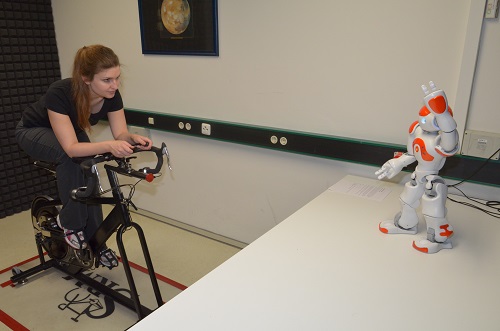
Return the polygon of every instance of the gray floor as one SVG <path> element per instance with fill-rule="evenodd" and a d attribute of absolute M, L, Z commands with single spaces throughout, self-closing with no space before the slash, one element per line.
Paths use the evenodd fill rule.
<path fill-rule="evenodd" d="M 0 285 L 0 330 L 88 330 L 101 327 L 107 330 L 123 330 L 136 323 L 137 315 L 133 311 L 111 302 L 106 298 L 56 270 L 47 270 L 31 278 L 25 285 L 13 287 L 8 284 L 11 276 L 11 267 L 37 255 L 29 210 L 0 220 L 0 255 Z M 168 279 L 188 287 L 239 251 L 241 247 L 240 243 L 230 241 L 224 242 L 224 238 L 191 228 L 182 228 L 182 224 L 144 213 L 140 214 L 132 213 L 133 220 L 141 225 L 145 233 L 156 273 L 160 275 L 160 289 L 166 305 L 170 299 L 183 291 L 173 283 L 168 283 Z M 112 270 L 101 268 L 89 271 L 90 276 L 115 288 L 128 289 L 124 270 L 120 267 Z M 155 309 L 155 301 L 147 274 L 135 268 L 133 272 L 136 281 L 142 303 L 151 309 Z M 124 240 L 129 260 L 141 267 L 145 265 L 137 238 L 134 231 L 125 233 Z M 24 270 L 39 263 L 37 259 L 19 266 Z M 117 251 L 114 235 L 108 242 L 109 246 Z"/>

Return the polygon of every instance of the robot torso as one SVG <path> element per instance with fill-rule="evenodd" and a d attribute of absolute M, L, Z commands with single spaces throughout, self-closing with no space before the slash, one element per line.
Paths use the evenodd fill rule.
<path fill-rule="evenodd" d="M 432 132 L 423 130 L 418 121 L 415 121 L 410 128 L 410 131 L 407 149 L 409 154 L 413 154 L 418 164 L 416 168 L 417 173 L 421 173 L 422 177 L 432 174 L 437 174 L 444 164 L 446 159 L 444 155 L 440 154 L 436 148 L 440 142 L 439 132 L 436 131 Z"/>

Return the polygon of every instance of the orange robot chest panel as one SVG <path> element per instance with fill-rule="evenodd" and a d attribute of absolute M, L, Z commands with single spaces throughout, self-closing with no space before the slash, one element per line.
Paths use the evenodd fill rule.
<path fill-rule="evenodd" d="M 415 138 L 413 141 L 413 149 L 414 155 L 420 155 L 420 157 L 423 161 L 427 161 L 430 162 L 434 160 L 434 157 L 430 152 L 427 147 L 427 145 L 424 139 L 420 138 Z"/>

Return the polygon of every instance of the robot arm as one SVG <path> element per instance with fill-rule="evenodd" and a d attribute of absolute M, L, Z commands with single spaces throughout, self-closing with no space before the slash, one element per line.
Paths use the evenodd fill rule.
<path fill-rule="evenodd" d="M 435 148 L 437 152 L 446 157 L 452 156 L 458 152 L 459 146 L 459 138 L 458 133 L 455 129 L 453 132 L 442 132 L 439 138 L 440 138 Z"/>
<path fill-rule="evenodd" d="M 374 173 L 377 175 L 379 180 L 385 177 L 390 179 L 400 172 L 403 168 L 412 163 L 416 160 L 415 156 L 406 153 L 401 156 L 397 158 L 394 158 L 386 162 L 379 170 Z"/>
<path fill-rule="evenodd" d="M 422 85 L 422 89 L 425 95 L 424 99 L 424 103 L 427 109 L 434 114 L 436 123 L 441 131 L 439 139 L 437 142 L 436 151 L 446 157 L 453 155 L 458 151 L 459 145 L 459 138 L 457 130 L 456 131 L 457 125 L 453 117 L 451 110 L 448 105 L 447 98 L 443 90 L 438 90 L 432 80 L 429 84 L 431 91 L 424 85 Z"/>

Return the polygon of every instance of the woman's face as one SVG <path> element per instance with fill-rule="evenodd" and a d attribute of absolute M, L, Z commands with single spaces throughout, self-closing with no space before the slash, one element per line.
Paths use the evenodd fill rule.
<path fill-rule="evenodd" d="M 106 69 L 94 75 L 93 81 L 86 81 L 91 91 L 91 95 L 94 97 L 110 98 L 114 97 L 116 90 L 119 88 L 121 71 L 119 66 L 108 69 Z"/>

